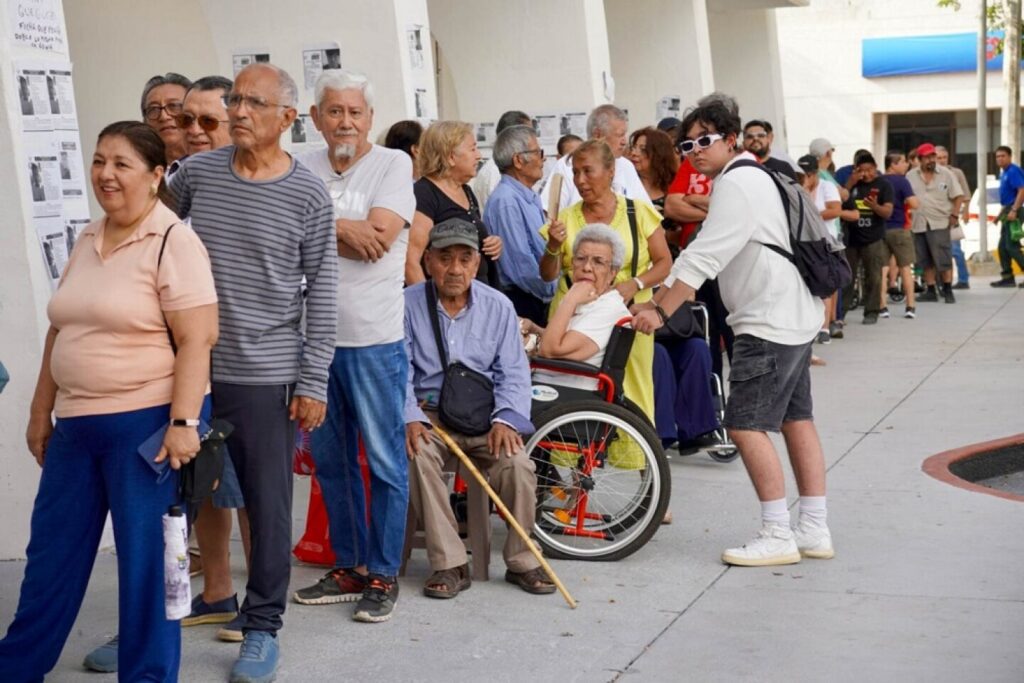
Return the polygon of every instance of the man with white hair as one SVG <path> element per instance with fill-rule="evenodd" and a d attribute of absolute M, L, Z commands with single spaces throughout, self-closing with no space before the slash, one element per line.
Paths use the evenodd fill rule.
<path fill-rule="evenodd" d="M 615 194 L 650 203 L 650 199 L 633 164 L 624 155 L 627 147 L 628 135 L 628 120 L 625 112 L 611 103 L 596 107 L 588 116 L 587 123 L 588 138 L 602 140 L 608 144 L 615 158 L 615 167 L 612 189 Z M 567 155 L 559 160 L 541 192 L 541 197 L 544 207 L 548 207 L 551 188 L 551 180 L 555 174 L 560 174 L 563 178 L 558 206 L 560 210 L 580 201 L 581 197 L 573 181 L 572 155 Z"/>
<path fill-rule="evenodd" d="M 293 594 L 300 604 L 319 605 L 358 601 L 353 618 L 366 623 L 390 620 L 400 590 L 396 578 L 401 562 L 408 502 L 408 463 L 405 451 L 404 393 L 408 365 L 404 342 L 404 267 L 410 226 L 416 206 L 411 180 L 411 161 L 405 153 L 370 143 L 369 134 L 373 124 L 373 86 L 364 75 L 344 70 L 324 70 L 317 82 L 310 116 L 327 143 L 327 149 L 308 151 L 297 158 L 323 180 L 333 201 L 339 259 L 338 312 L 336 346 L 329 376 L 326 427 L 312 434 L 311 448 L 328 515 L 331 542 L 337 565 L 318 582 Z M 369 524 L 358 458 L 358 436 L 365 445 L 371 480 Z"/>

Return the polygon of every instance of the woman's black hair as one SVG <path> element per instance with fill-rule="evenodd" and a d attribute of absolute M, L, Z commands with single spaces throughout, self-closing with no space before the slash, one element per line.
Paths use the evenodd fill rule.
<path fill-rule="evenodd" d="M 146 124 L 138 121 L 119 121 L 110 124 L 103 128 L 97 139 L 97 143 L 107 137 L 122 137 L 127 141 L 151 171 L 158 167 L 166 167 L 164 142 L 156 132 Z M 166 204 L 170 204 L 171 198 L 162 177 L 158 190 L 158 196 Z"/>
<path fill-rule="evenodd" d="M 412 147 L 418 144 L 423 131 L 423 126 L 418 122 L 414 120 L 403 120 L 392 125 L 385 136 L 384 146 L 391 149 L 397 149 L 404 152 L 412 158 Z"/>

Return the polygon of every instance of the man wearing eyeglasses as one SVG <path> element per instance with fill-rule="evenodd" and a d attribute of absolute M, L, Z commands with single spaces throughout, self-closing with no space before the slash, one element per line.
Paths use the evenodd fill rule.
<path fill-rule="evenodd" d="M 279 649 L 277 637 L 286 604 L 291 564 L 292 459 L 296 421 L 308 432 L 322 425 L 326 412 L 328 370 L 333 355 L 337 318 L 337 248 L 331 202 L 322 181 L 280 147 L 280 137 L 295 120 L 298 86 L 285 71 L 265 62 L 241 70 L 226 99 L 231 145 L 190 157 L 170 181 L 170 190 L 177 198 L 179 215 L 188 216 L 209 254 L 220 304 L 220 337 L 212 353 L 211 374 L 213 412 L 236 428 L 226 443 L 241 485 L 251 529 L 251 558 L 246 597 L 242 610 L 244 625 L 240 655 L 231 672 L 230 681 L 272 681 L 276 674 Z"/>
<path fill-rule="evenodd" d="M 746 151 L 752 153 L 763 166 L 796 180 L 796 175 L 792 166 L 784 161 L 771 156 L 771 145 L 774 141 L 773 126 L 767 121 L 755 119 L 747 122 L 743 131 L 743 146 Z"/>
<path fill-rule="evenodd" d="M 519 125 L 505 129 L 498 135 L 494 149 L 494 160 L 501 174 L 501 179 L 491 196 L 483 215 L 484 221 L 493 234 L 500 236 L 504 245 L 503 258 L 497 261 L 503 290 L 512 302 L 519 316 L 530 320 L 542 327 L 546 325 L 548 306 L 554 295 L 556 282 L 546 282 L 540 277 L 539 264 L 546 245 L 538 232 L 546 221 L 543 207 L 532 187 L 543 176 L 544 154 L 532 126 Z"/>
<path fill-rule="evenodd" d="M 690 111 L 682 125 L 686 137 L 679 146 L 698 170 L 716 182 L 701 232 L 678 257 L 664 286 L 649 304 L 636 307 L 634 326 L 640 332 L 653 333 L 684 301 L 692 299 L 703 282 L 717 276 L 724 305 L 731 311 L 727 321 L 736 334 L 730 371 L 730 393 L 723 423 L 740 452 L 761 503 L 762 527 L 752 542 L 723 552 L 722 561 L 730 565 L 761 566 L 796 563 L 803 557 L 827 559 L 835 554 L 826 521 L 824 456 L 813 421 L 809 368 L 812 346 L 823 318 L 823 302 L 812 295 L 792 262 L 765 245 L 790 251 L 790 229 L 779 191 L 767 173 L 753 166 L 730 168 L 740 159 L 754 160 L 754 155 L 733 151 L 741 129 L 739 117 L 717 101 Z M 799 523 L 791 529 L 782 466 L 768 433 L 782 431 L 800 490 Z"/>
<path fill-rule="evenodd" d="M 396 606 L 399 590 L 396 578 L 402 559 L 408 502 L 408 466 L 405 454 L 404 389 L 408 364 L 404 340 L 404 272 L 409 230 L 416 209 L 410 157 L 403 152 L 375 145 L 368 138 L 373 125 L 374 88 L 365 75 L 341 69 L 323 71 L 316 83 L 311 118 L 328 146 L 304 153 L 297 158 L 325 182 L 333 203 L 339 261 L 338 318 L 328 386 L 328 412 L 325 428 L 312 434 L 311 449 L 326 508 L 336 565 L 316 583 L 293 593 L 295 601 L 309 606 L 356 602 L 353 619 L 367 624 L 388 621 Z M 370 509 L 367 521 L 365 496 L 358 456 L 358 438 L 362 436 L 370 474 Z"/>
<path fill-rule="evenodd" d="M 141 99 L 141 109 L 145 123 L 159 135 L 165 144 L 166 161 L 169 164 L 186 155 L 186 145 L 183 132 L 178 126 L 174 118 L 183 112 L 183 101 L 187 91 L 192 85 L 192 81 L 180 74 L 170 72 L 163 75 L 154 76 L 145 84 Z"/>

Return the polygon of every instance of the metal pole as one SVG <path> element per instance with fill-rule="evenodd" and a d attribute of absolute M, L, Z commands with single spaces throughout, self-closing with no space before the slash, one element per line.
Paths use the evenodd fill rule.
<path fill-rule="evenodd" d="M 976 259 L 981 263 L 991 260 L 987 237 L 987 189 L 986 184 L 988 144 L 986 88 L 987 67 L 986 63 L 987 43 L 987 0 L 981 0 L 980 19 L 977 52 L 977 79 L 978 99 L 976 124 L 977 132 L 977 186 L 979 195 L 978 214 L 979 240 L 979 252 Z"/>

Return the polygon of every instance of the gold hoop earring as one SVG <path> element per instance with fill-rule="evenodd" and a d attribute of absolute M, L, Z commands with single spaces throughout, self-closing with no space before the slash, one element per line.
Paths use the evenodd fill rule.
<path fill-rule="evenodd" d="M 158 184 L 154 184 L 150 186 L 150 197 L 156 197 L 158 193 Z"/>

